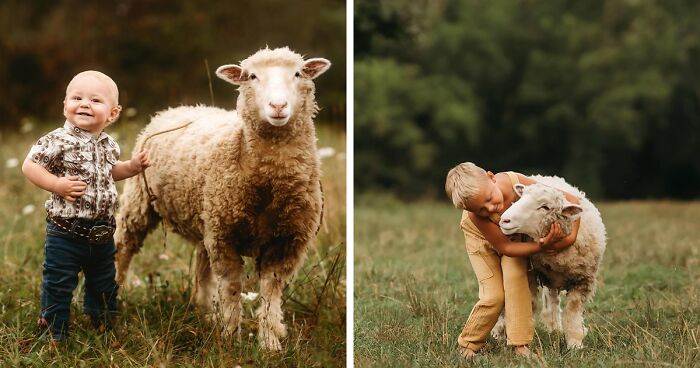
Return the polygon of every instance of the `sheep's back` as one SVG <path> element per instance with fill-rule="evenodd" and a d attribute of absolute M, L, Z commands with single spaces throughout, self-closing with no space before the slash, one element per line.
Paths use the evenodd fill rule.
<path fill-rule="evenodd" d="M 212 170 L 221 170 L 226 163 L 217 162 L 217 157 L 213 155 L 221 144 L 233 144 L 242 128 L 242 124 L 236 112 L 213 107 L 201 106 L 182 106 L 162 111 L 156 114 L 138 137 L 135 147 L 135 151 L 143 147 L 148 150 L 151 166 L 146 171 L 149 187 L 158 198 L 153 207 L 169 225 L 184 236 L 196 238 L 200 236 L 200 221 L 202 190 L 207 178 L 214 174 Z"/>

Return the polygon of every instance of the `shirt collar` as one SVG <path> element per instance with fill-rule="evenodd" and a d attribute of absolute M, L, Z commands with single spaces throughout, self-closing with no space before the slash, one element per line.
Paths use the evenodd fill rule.
<path fill-rule="evenodd" d="M 70 122 L 66 120 L 64 124 L 64 129 L 77 138 L 84 142 L 88 142 L 88 141 L 92 140 L 93 136 L 90 132 L 80 128 L 76 126 Z M 99 141 L 108 137 L 106 133 L 102 132 L 97 136 L 96 140 Z"/>

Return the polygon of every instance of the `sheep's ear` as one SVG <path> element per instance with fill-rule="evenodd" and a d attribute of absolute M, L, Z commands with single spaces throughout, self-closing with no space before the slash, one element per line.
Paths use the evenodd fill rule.
<path fill-rule="evenodd" d="M 562 214 L 572 219 L 573 220 L 575 220 L 579 218 L 583 209 L 578 205 L 567 202 L 566 202 L 562 210 Z"/>
<path fill-rule="evenodd" d="M 324 73 L 324 72 L 330 68 L 331 64 L 329 60 L 322 58 L 313 58 L 305 61 L 303 68 L 303 73 L 311 79 L 313 79 Z"/>
<path fill-rule="evenodd" d="M 523 193 L 523 191 L 525 187 L 523 184 L 518 183 L 513 185 L 513 188 L 518 197 L 521 197 Z"/>
<path fill-rule="evenodd" d="M 226 81 L 235 85 L 240 85 L 243 80 L 243 69 L 237 65 L 229 64 L 218 67 L 216 71 L 216 75 L 220 78 Z"/>

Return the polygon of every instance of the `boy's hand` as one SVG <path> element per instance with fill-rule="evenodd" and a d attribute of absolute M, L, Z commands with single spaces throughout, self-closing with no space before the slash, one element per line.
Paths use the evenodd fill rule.
<path fill-rule="evenodd" d="M 83 195 L 87 184 L 84 182 L 80 181 L 78 176 L 70 176 L 66 177 L 58 177 L 53 186 L 51 191 L 59 195 L 64 198 L 70 202 L 74 202 L 77 198 Z"/>
<path fill-rule="evenodd" d="M 142 149 L 142 150 L 132 157 L 129 163 L 131 169 L 134 175 L 139 173 L 146 169 L 146 168 L 150 166 L 150 162 L 148 158 L 148 154 L 147 151 Z"/>
<path fill-rule="evenodd" d="M 538 243 L 540 246 L 542 251 L 546 251 L 549 254 L 555 253 L 557 251 L 552 246 L 564 237 L 561 233 L 561 226 L 557 223 L 553 223 L 550 228 L 549 233 L 543 238 L 538 239 Z"/>

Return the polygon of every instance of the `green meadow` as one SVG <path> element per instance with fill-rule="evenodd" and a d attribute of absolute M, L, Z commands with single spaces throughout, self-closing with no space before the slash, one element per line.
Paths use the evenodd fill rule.
<path fill-rule="evenodd" d="M 584 316 L 589 331 L 582 350 L 567 350 L 563 335 L 547 333 L 538 322 L 531 348 L 534 354 L 530 359 L 516 357 L 504 343 L 490 339 L 474 361 L 467 362 L 458 354 L 456 339 L 478 296 L 478 286 L 465 251 L 459 223 L 460 213 L 446 202 L 421 202 L 408 204 L 382 196 L 359 197 L 355 208 L 354 293 L 354 359 L 356 367 L 449 367 L 456 366 L 495 367 L 700 367 L 700 202 L 640 201 L 598 203 L 608 234 L 607 248 L 599 274 L 597 291 Z"/>
<path fill-rule="evenodd" d="M 192 287 L 190 275 L 193 262 L 193 248 L 176 235 L 159 226 L 146 240 L 142 250 L 131 263 L 129 284 L 119 293 L 120 320 L 129 336 L 118 341 L 111 333 L 96 331 L 80 313 L 82 278 L 74 296 L 71 314 L 71 338 L 58 354 L 49 350 L 45 339 L 37 334 L 45 220 L 44 202 L 49 194 L 35 187 L 22 176 L 20 166 L 31 145 L 40 136 L 62 124 L 60 118 L 55 125 L 34 125 L 26 121 L 18 132 L 0 131 L 0 320 L 0 367 L 257 367 L 268 366 L 319 367 L 344 366 L 346 361 L 345 198 L 345 132 L 322 125 L 318 129 L 318 146 L 334 148 L 323 161 L 325 205 L 324 221 L 315 246 L 309 250 L 305 264 L 285 291 L 283 308 L 290 335 L 283 341 L 283 352 L 266 354 L 258 349 L 256 321 L 253 314 L 257 301 L 245 302 L 241 339 L 221 337 L 219 327 L 209 322 L 189 304 Z M 106 131 L 116 137 L 122 149 L 122 159 L 128 159 L 136 136 L 146 121 L 123 118 Z M 251 258 L 246 260 L 243 292 L 257 292 L 258 282 Z"/>

